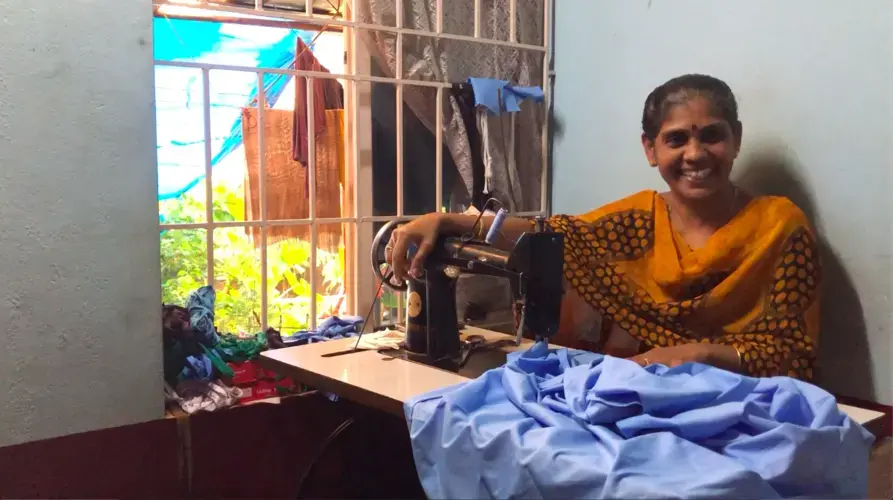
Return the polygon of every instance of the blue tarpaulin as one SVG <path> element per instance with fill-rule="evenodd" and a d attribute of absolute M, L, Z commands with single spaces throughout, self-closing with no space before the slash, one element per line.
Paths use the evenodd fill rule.
<path fill-rule="evenodd" d="M 155 72 L 158 170 L 159 177 L 158 200 L 178 197 L 199 183 L 205 176 L 205 159 L 202 76 L 200 69 L 158 65 Z M 293 63 L 296 40 L 299 36 L 307 43 L 311 42 L 312 33 L 294 30 L 187 20 L 156 18 L 154 22 L 155 59 L 165 61 L 186 61 L 258 68 L 287 68 Z M 258 86 L 256 73 L 212 70 L 210 74 L 211 152 L 213 168 L 242 143 L 241 109 L 252 104 L 256 99 Z M 266 74 L 264 80 L 265 95 L 269 106 L 274 104 L 290 80 L 288 76 Z"/>
<path fill-rule="evenodd" d="M 865 498 L 868 458 L 873 436 L 839 410 L 834 397 L 816 386 L 785 377 L 751 378 L 697 363 L 671 368 L 655 364 L 644 369 L 632 361 L 565 349 L 550 350 L 542 341 L 525 353 L 512 353 L 507 364 L 467 383 L 436 391 L 406 402 L 405 408 L 417 470 L 428 498 L 791 498 Z"/>

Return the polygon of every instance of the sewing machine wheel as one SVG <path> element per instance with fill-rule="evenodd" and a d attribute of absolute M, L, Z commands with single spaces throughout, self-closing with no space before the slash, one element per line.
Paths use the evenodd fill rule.
<path fill-rule="evenodd" d="M 386 247 L 394 230 L 404 223 L 398 220 L 392 220 L 385 224 L 377 233 L 373 241 L 371 251 L 371 261 L 374 274 L 380 280 L 390 288 L 396 291 L 406 291 L 407 287 L 407 283 L 397 280 L 394 276 L 393 270 L 386 260 Z"/>

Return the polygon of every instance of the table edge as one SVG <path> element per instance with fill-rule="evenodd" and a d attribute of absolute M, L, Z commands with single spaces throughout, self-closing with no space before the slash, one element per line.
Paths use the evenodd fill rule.
<path fill-rule="evenodd" d="M 403 403 L 384 394 L 376 392 L 309 370 L 290 364 L 270 356 L 262 352 L 257 361 L 263 368 L 297 378 L 300 377 L 301 382 L 323 392 L 330 392 L 339 397 L 389 413 L 404 417 Z"/>

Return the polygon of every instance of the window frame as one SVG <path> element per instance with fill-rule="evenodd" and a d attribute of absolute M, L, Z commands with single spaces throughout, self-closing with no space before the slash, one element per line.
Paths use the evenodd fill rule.
<path fill-rule="evenodd" d="M 202 0 L 153 0 L 158 16 L 164 7 L 185 7 L 287 23 L 300 29 L 324 31 L 334 26 L 342 29 L 346 59 L 345 74 L 176 61 L 154 60 L 155 66 L 177 67 L 199 69 L 202 73 L 206 215 L 204 222 L 160 224 L 160 230 L 204 230 L 206 235 L 207 283 L 214 284 L 214 229 L 260 227 L 260 289 L 261 329 L 265 330 L 269 327 L 267 276 L 267 227 L 275 225 L 310 225 L 310 266 L 317 268 L 317 244 L 320 224 L 348 224 L 350 229 L 345 232 L 344 286 L 348 312 L 365 315 L 374 305 L 377 282 L 368 268 L 368 252 L 374 236 L 371 223 L 415 219 L 418 215 L 406 215 L 403 211 L 403 90 L 406 85 L 437 88 L 435 123 L 443 124 L 444 90 L 449 90 L 453 83 L 404 79 L 403 74 L 403 38 L 407 35 L 498 45 L 541 53 L 543 58 L 544 117 L 542 132 L 542 173 L 540 210 L 512 214 L 529 217 L 549 215 L 550 205 L 550 170 L 549 125 L 552 109 L 552 25 L 553 0 L 543 0 L 543 46 L 516 42 L 516 0 L 509 0 L 509 40 L 498 40 L 481 37 L 481 0 L 474 0 L 474 36 L 445 33 L 443 29 L 443 0 L 436 0 L 436 28 L 434 32 L 404 28 L 402 0 L 396 0 L 396 26 L 361 23 L 353 19 L 355 0 L 339 0 L 339 6 L 345 6 L 346 17 L 338 18 L 307 12 L 293 12 L 264 8 L 264 0 L 255 0 L 255 9 L 210 3 Z M 279 74 L 308 79 L 307 91 L 308 109 L 312 109 L 313 93 L 312 78 L 341 79 L 345 88 L 345 157 L 346 169 L 342 214 L 339 218 L 316 218 L 316 189 L 311 189 L 309 195 L 309 217 L 305 219 L 267 220 L 264 157 L 260 155 L 259 170 L 260 219 L 226 222 L 214 220 L 210 108 L 210 72 L 216 70 L 256 73 L 258 81 L 257 109 L 264 109 L 266 102 L 263 80 L 265 74 Z M 372 125 L 370 84 L 374 82 L 393 84 L 396 90 L 397 191 L 396 215 L 372 216 Z M 396 34 L 396 77 L 371 77 L 371 57 L 357 34 L 362 29 Z M 436 128 L 435 195 L 435 207 L 442 207 L 443 155 L 443 126 Z M 315 273 L 310 272 L 310 329 L 316 329 L 318 315 L 315 297 L 318 289 Z M 315 186 L 315 155 L 308 156 L 308 185 Z M 259 151 L 263 151 L 263 112 L 258 112 Z M 309 150 L 314 150 L 314 120 L 308 120 Z M 398 320 L 402 320 L 403 308 L 398 305 Z M 516 123 L 512 115 L 511 128 L 514 133 Z"/>

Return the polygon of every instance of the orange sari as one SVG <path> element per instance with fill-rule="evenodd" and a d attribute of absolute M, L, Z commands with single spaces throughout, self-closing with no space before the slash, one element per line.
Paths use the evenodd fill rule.
<path fill-rule="evenodd" d="M 671 226 L 668 208 L 660 194 L 648 190 L 580 216 L 555 216 L 547 221 L 552 229 L 565 235 L 565 277 L 572 291 L 600 314 L 604 321 L 628 333 L 645 349 L 697 342 L 733 345 L 741 354 L 743 372 L 755 376 L 786 375 L 806 380 L 812 379 L 819 318 L 819 284 L 821 271 L 816 240 L 803 213 L 785 197 L 762 197 L 753 199 L 732 220 L 712 235 L 703 248 L 692 250 Z M 567 331 L 554 338 L 560 345 Z"/>

